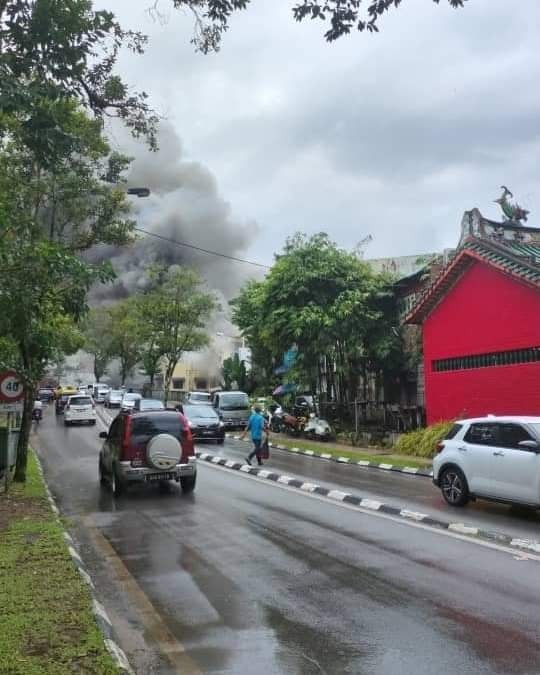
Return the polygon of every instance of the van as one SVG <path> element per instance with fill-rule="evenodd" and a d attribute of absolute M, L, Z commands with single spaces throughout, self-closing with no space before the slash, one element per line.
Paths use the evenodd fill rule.
<path fill-rule="evenodd" d="M 219 391 L 214 393 L 212 401 L 212 405 L 218 414 L 226 429 L 242 429 L 246 427 L 251 411 L 248 395 L 244 392 L 238 391 Z"/>

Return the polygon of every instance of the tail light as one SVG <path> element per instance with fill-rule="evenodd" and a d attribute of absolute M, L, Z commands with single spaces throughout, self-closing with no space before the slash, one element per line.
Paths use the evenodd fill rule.
<path fill-rule="evenodd" d="M 183 429 L 181 445 L 182 449 L 182 461 L 183 463 L 187 462 L 188 457 L 194 456 L 195 452 L 193 440 L 193 435 L 190 427 L 186 418 L 181 414 L 180 417 L 182 423 Z"/>
<path fill-rule="evenodd" d="M 121 443 L 120 453 L 121 455 L 120 460 L 131 460 L 135 459 L 136 452 L 134 452 L 130 446 L 131 440 L 131 418 L 126 417 L 124 426 L 123 435 Z"/>
<path fill-rule="evenodd" d="M 441 441 L 437 443 L 436 448 L 436 454 L 439 454 L 445 447 L 444 443 L 445 442 Z"/>

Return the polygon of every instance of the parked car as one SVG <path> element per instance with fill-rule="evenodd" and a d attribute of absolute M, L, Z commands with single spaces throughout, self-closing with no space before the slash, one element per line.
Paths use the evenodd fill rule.
<path fill-rule="evenodd" d="M 446 437 L 437 445 L 437 453 L 433 462 L 433 481 L 440 489 L 445 500 L 452 506 L 463 506 L 471 499 L 480 498 L 540 507 L 540 417 L 488 417 L 460 420 L 455 423 Z"/>
<path fill-rule="evenodd" d="M 212 405 L 212 397 L 210 393 L 206 392 L 195 391 L 193 392 L 188 392 L 185 402 L 191 404 L 201 404 Z"/>
<path fill-rule="evenodd" d="M 109 484 L 115 496 L 119 495 L 129 483 L 164 483 L 172 480 L 180 482 L 183 492 L 191 492 L 196 486 L 197 467 L 192 434 L 186 418 L 180 413 L 172 411 L 121 412 L 112 422 L 108 432 L 101 432 L 99 437 L 105 440 L 99 455 L 99 473 L 101 485 Z"/>
<path fill-rule="evenodd" d="M 110 390 L 110 387 L 106 386 L 101 386 L 94 390 L 95 391 L 94 396 L 94 401 L 97 403 L 104 403 L 108 394 Z"/>
<path fill-rule="evenodd" d="M 152 410 L 165 410 L 165 406 L 163 402 L 157 399 L 143 398 L 137 398 L 134 403 L 133 410 L 138 412 Z"/>
<path fill-rule="evenodd" d="M 245 428 L 251 413 L 251 409 L 248 395 L 240 391 L 220 391 L 214 393 L 212 404 L 218 415 L 223 422 L 226 429 L 241 429 Z"/>
<path fill-rule="evenodd" d="M 63 414 L 64 412 L 65 407 L 70 396 L 66 394 L 65 394 L 58 396 L 55 401 L 55 414 L 58 415 Z"/>
<path fill-rule="evenodd" d="M 124 410 L 129 410 L 133 409 L 137 400 L 143 398 L 140 394 L 132 392 L 124 392 L 121 403 L 121 408 Z"/>
<path fill-rule="evenodd" d="M 184 415 L 187 419 L 195 440 L 213 440 L 220 444 L 224 444 L 225 434 L 225 425 L 220 419 L 217 413 L 211 406 L 201 405 L 184 404 L 182 407 Z"/>
<path fill-rule="evenodd" d="M 68 397 L 68 399 L 64 409 L 64 425 L 69 426 L 75 423 L 81 423 L 85 422 L 91 425 L 96 425 L 96 415 L 95 404 L 91 396 L 85 394 L 83 395 L 75 395 Z"/>
<path fill-rule="evenodd" d="M 124 393 L 122 390 L 110 390 L 105 397 L 104 401 L 104 405 L 106 408 L 119 407 L 121 406 L 122 400 Z"/>

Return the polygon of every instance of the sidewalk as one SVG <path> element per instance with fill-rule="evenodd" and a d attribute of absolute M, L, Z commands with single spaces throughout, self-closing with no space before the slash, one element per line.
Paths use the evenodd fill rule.
<path fill-rule="evenodd" d="M 7 495 L 0 495 L 0 675 L 66 675 L 76 673 L 92 673 L 98 675 L 117 675 L 120 671 L 115 665 L 105 647 L 104 641 L 93 614 L 90 593 L 76 569 L 69 554 L 61 523 L 52 512 L 34 454 L 30 451 L 27 481 L 26 485 L 12 484 Z"/>

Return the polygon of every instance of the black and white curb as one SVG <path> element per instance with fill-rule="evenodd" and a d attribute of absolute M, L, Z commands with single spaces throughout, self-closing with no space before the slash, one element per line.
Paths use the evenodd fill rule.
<path fill-rule="evenodd" d="M 69 533 L 64 528 L 63 535 L 66 542 L 69 553 L 73 562 L 84 582 L 88 585 L 92 599 L 92 608 L 96 622 L 102 633 L 105 645 L 107 649 L 120 671 L 126 675 L 134 675 L 134 672 L 130 665 L 126 655 L 116 642 L 114 638 L 114 633 L 112 623 L 103 605 L 97 600 L 93 581 L 88 573 L 80 556 L 76 550 L 73 539 Z M 45 486 L 47 497 L 53 512 L 60 523 L 61 523 L 59 510 L 46 481 L 41 463 L 37 454 L 34 452 L 37 462 L 38 470 L 43 480 Z"/>
<path fill-rule="evenodd" d="M 424 469 L 416 467 L 398 466 L 387 463 L 378 463 L 365 460 L 353 460 L 348 457 L 337 457 L 329 453 L 318 453 L 312 450 L 306 450 L 294 447 L 290 448 L 280 444 L 269 443 L 270 447 L 283 451 L 291 452 L 292 453 L 345 464 L 367 468 L 389 471 L 422 477 L 432 478 L 434 472 L 429 469 Z M 245 440 L 239 436 L 231 434 L 227 434 L 228 438 L 239 441 Z"/>
<path fill-rule="evenodd" d="M 326 488 L 310 482 L 306 482 L 290 476 L 280 474 L 208 453 L 197 453 L 198 459 L 229 469 L 238 471 L 265 479 L 310 493 L 316 494 L 338 502 L 342 502 L 355 506 L 417 522 L 439 530 L 446 530 L 463 536 L 485 540 L 504 546 L 515 548 L 524 551 L 540 554 L 540 541 L 517 538 L 495 531 L 485 530 L 462 523 L 450 523 L 436 519 L 426 514 L 398 507 L 375 500 L 355 495 L 338 490 Z"/>

